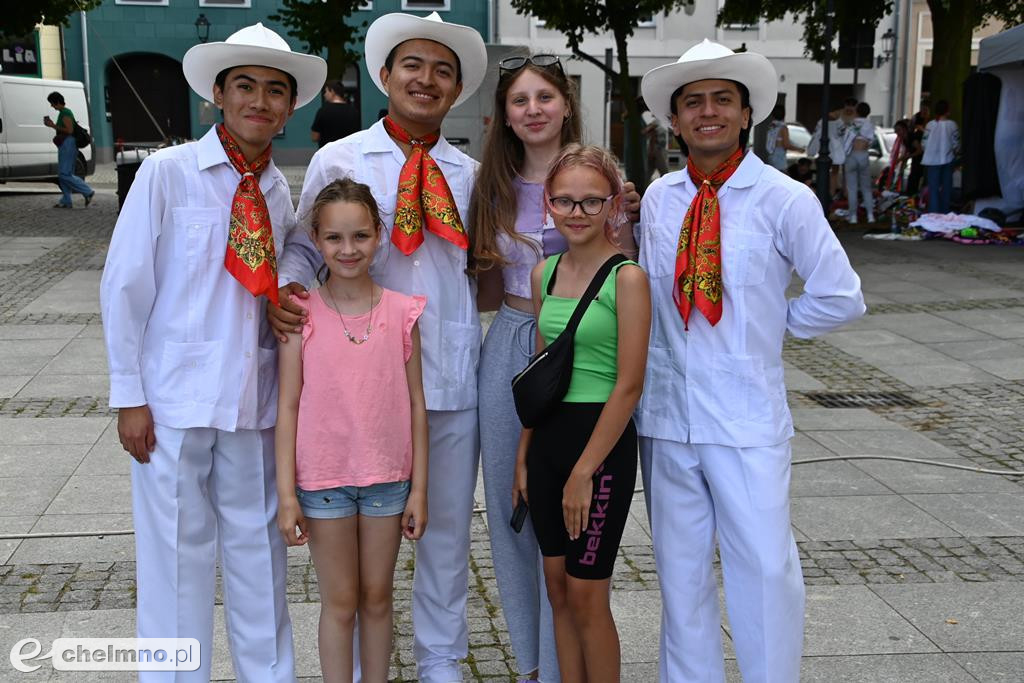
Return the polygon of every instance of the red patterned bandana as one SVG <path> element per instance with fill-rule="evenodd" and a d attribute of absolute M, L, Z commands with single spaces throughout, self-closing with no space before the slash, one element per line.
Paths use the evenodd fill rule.
<path fill-rule="evenodd" d="M 438 132 L 416 140 L 388 116 L 384 120 L 384 126 L 391 137 L 402 143 L 412 145 L 412 152 L 401 169 L 392 241 L 404 254 L 409 255 L 424 242 L 424 221 L 427 230 L 464 250 L 468 248 L 468 238 L 451 191 L 443 174 L 427 150 L 441 137 Z"/>
<path fill-rule="evenodd" d="M 692 307 L 697 307 L 713 327 L 720 319 L 722 314 L 722 298 L 723 292 L 722 277 L 720 211 L 717 190 L 733 173 L 739 166 L 743 156 L 742 150 L 737 149 L 730 157 L 709 174 L 704 174 L 689 159 L 687 169 L 698 190 L 685 215 L 678 241 L 674 275 L 677 288 L 675 293 L 676 304 L 687 328 Z"/>
<path fill-rule="evenodd" d="M 263 194 L 259 186 L 259 178 L 271 160 L 271 145 L 251 164 L 247 162 L 238 144 L 222 124 L 218 124 L 216 128 L 218 137 L 232 165 L 242 176 L 232 201 L 227 248 L 224 263 L 227 271 L 255 296 L 266 295 L 271 302 L 278 306 L 277 264 L 269 211 Z"/>

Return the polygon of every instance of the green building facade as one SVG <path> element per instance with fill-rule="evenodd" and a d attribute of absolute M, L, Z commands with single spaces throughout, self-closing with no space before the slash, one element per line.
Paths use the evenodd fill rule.
<path fill-rule="evenodd" d="M 295 51 L 304 51 L 304 44 L 288 35 L 285 27 L 267 18 L 280 9 L 277 0 L 105 0 L 103 4 L 85 15 L 73 14 L 70 27 L 64 30 L 65 79 L 87 82 L 93 135 L 99 161 L 110 160 L 120 144 L 156 143 L 166 139 L 194 139 L 202 136 L 219 117 L 219 111 L 189 89 L 181 72 L 181 59 L 187 50 L 200 42 L 200 34 L 208 30 L 207 42 L 221 41 L 240 28 L 258 22 L 279 33 Z M 338 20 L 361 25 L 389 12 L 403 11 L 423 16 L 436 9 L 445 21 L 472 26 L 487 37 L 489 3 L 484 0 L 373 0 L 349 17 Z M 319 104 L 317 100 L 297 110 L 273 146 L 279 163 L 305 163 L 317 147 L 310 141 L 310 126 Z M 364 127 L 376 120 L 378 111 L 386 106 L 386 99 L 369 78 L 363 60 L 344 76 L 346 86 L 356 97 Z M 208 29 L 196 25 L 202 15 L 208 23 Z M 361 38 L 353 48 L 362 52 Z"/>

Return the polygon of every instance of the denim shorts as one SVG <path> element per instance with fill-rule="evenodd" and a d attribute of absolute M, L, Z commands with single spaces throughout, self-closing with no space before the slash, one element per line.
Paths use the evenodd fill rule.
<path fill-rule="evenodd" d="M 401 515 L 404 511 L 410 491 L 410 480 L 382 483 L 365 486 L 346 486 L 320 490 L 307 491 L 297 487 L 296 492 L 299 503 L 304 515 L 309 518 L 320 519 L 337 519 L 349 517 L 356 514 L 373 517 L 383 517 Z"/>

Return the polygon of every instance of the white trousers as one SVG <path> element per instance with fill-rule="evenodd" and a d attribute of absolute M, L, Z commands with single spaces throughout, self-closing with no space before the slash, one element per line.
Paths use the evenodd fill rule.
<path fill-rule="evenodd" d="M 791 452 L 789 442 L 770 447 L 748 448 L 688 444 L 642 437 L 640 451 L 663 605 L 660 650 L 660 681 L 675 683 L 716 683 L 725 681 L 717 588 L 712 565 L 717 534 L 730 626 L 739 666 L 745 683 L 794 683 L 798 681 L 803 637 L 804 589 L 798 553 L 790 525 L 789 492 Z"/>
<path fill-rule="evenodd" d="M 458 661 L 468 655 L 467 597 L 468 593 L 470 536 L 479 457 L 478 420 L 476 409 L 461 411 L 428 411 L 429 435 L 428 523 L 426 533 L 417 544 L 412 601 L 414 636 L 414 654 L 417 661 L 419 679 L 424 683 L 449 683 L 463 679 Z"/>
<path fill-rule="evenodd" d="M 295 680 L 291 625 L 286 604 L 286 549 L 276 525 L 277 504 L 273 429 L 229 432 L 208 428 L 175 429 L 156 425 L 156 448 L 149 464 L 132 463 L 132 494 L 137 566 L 137 631 L 139 637 L 197 638 L 202 652 L 199 670 L 186 673 L 141 673 L 140 681 L 209 681 L 211 672 L 216 558 L 221 555 L 225 616 L 235 674 L 239 682 L 290 682 Z"/>

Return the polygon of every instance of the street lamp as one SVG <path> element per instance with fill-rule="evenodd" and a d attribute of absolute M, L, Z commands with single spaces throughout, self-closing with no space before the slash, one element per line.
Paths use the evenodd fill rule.
<path fill-rule="evenodd" d="M 206 18 L 204 13 L 200 13 L 194 25 L 195 25 L 199 42 L 204 44 L 208 41 L 210 28 L 210 21 Z"/>
<path fill-rule="evenodd" d="M 896 36 L 890 26 L 881 37 L 881 54 L 876 56 L 876 68 L 880 68 L 884 64 L 891 60 L 893 56 Z"/>

